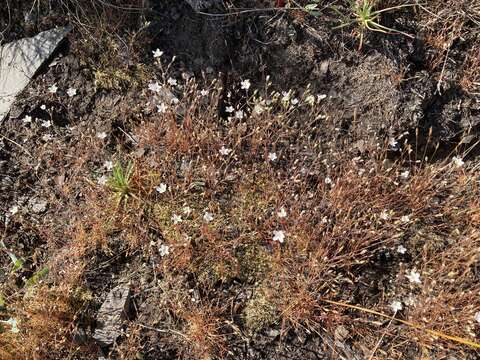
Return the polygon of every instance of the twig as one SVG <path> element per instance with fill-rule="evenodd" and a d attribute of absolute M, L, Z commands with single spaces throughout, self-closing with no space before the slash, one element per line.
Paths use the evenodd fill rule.
<path fill-rule="evenodd" d="M 334 305 L 348 308 L 368 313 L 386 318 L 391 320 L 396 321 L 415 329 L 424 331 L 432 336 L 441 338 L 445 340 L 449 340 L 461 344 L 480 349 L 480 343 L 472 341 L 456 336 L 449 335 L 438 331 L 425 328 L 421 325 L 404 320 L 399 319 L 385 314 L 380 312 L 359 306 L 341 302 L 331 300 L 323 299 L 319 299 L 326 303 Z"/>
<path fill-rule="evenodd" d="M 31 157 L 33 158 L 33 155 L 24 147 L 18 143 L 13 140 L 12 140 L 1 134 L 0 135 L 1 137 L 6 140 L 12 143 L 17 146 L 27 154 Z"/>

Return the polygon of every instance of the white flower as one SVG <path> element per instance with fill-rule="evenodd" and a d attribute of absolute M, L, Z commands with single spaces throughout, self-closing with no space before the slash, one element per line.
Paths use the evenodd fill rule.
<path fill-rule="evenodd" d="M 175 225 L 181 222 L 182 222 L 182 220 L 181 216 L 177 215 L 178 214 L 173 214 L 171 220 L 172 218 L 172 221 L 174 224 Z"/>
<path fill-rule="evenodd" d="M 69 97 L 72 97 L 76 95 L 77 94 L 77 90 L 74 88 L 68 88 L 66 92 Z"/>
<path fill-rule="evenodd" d="M 388 144 L 391 148 L 396 149 L 398 145 L 398 143 L 396 139 L 394 138 L 389 138 Z"/>
<path fill-rule="evenodd" d="M 233 113 L 235 110 L 233 106 L 229 106 L 227 107 L 226 107 L 225 111 L 228 113 Z"/>
<path fill-rule="evenodd" d="M 275 152 L 272 152 L 268 154 L 268 157 L 269 161 L 275 162 L 273 161 L 277 160 L 277 156 Z"/>
<path fill-rule="evenodd" d="M 171 100 L 171 103 L 176 104 L 180 103 L 179 102 L 179 99 L 177 97 L 173 97 Z"/>
<path fill-rule="evenodd" d="M 159 104 L 161 105 L 157 105 L 157 112 L 160 113 L 165 113 L 167 109 L 167 106 L 163 103 Z"/>
<path fill-rule="evenodd" d="M 257 103 L 258 104 L 255 104 L 253 111 L 256 113 L 254 114 L 261 115 L 264 111 L 264 109 L 262 105 Z"/>
<path fill-rule="evenodd" d="M 326 184 L 331 184 L 332 182 L 331 178 L 330 177 L 326 177 L 324 181 L 325 181 Z"/>
<path fill-rule="evenodd" d="M 0 322 L 4 323 L 9 325 L 11 329 L 10 328 L 10 332 L 14 333 L 18 333 L 19 331 L 17 321 L 15 318 L 9 318 L 9 319 L 5 321 L 6 320 L 0 320 Z"/>
<path fill-rule="evenodd" d="M 162 244 L 159 248 L 159 253 L 161 257 L 164 257 L 170 254 L 170 250 L 168 245 L 166 245 Z"/>
<path fill-rule="evenodd" d="M 416 283 L 420 284 L 421 282 L 420 277 L 420 273 L 419 273 L 415 270 L 410 270 L 410 273 L 406 275 L 407 279 L 412 283 Z"/>
<path fill-rule="evenodd" d="M 220 154 L 224 156 L 228 156 L 231 152 L 232 150 L 228 148 L 225 148 L 225 146 L 222 146 L 220 150 L 219 149 Z"/>
<path fill-rule="evenodd" d="M 51 141 L 53 138 L 54 137 L 50 134 L 46 134 L 42 136 L 42 140 L 46 142 Z"/>
<path fill-rule="evenodd" d="M 475 322 L 476 320 L 479 324 L 480 322 L 480 311 L 478 312 L 476 312 L 474 316 Z"/>
<path fill-rule="evenodd" d="M 182 210 L 185 215 L 186 213 L 187 217 L 192 211 L 192 209 L 188 206 L 184 206 Z"/>
<path fill-rule="evenodd" d="M 15 215 L 19 210 L 19 207 L 16 205 L 12 206 L 9 210 L 9 214 L 11 215 Z"/>
<path fill-rule="evenodd" d="M 400 177 L 403 179 L 408 179 L 409 175 L 409 171 L 407 170 L 403 172 L 400 174 Z"/>
<path fill-rule="evenodd" d="M 315 104 L 315 97 L 312 95 L 310 95 L 305 98 L 305 102 L 309 105 L 312 106 Z"/>
<path fill-rule="evenodd" d="M 205 211 L 203 218 L 206 222 L 210 222 L 214 220 L 213 214 L 207 211 Z"/>
<path fill-rule="evenodd" d="M 406 215 L 402 216 L 400 220 L 405 223 L 411 222 L 410 221 L 410 217 L 409 215 Z"/>
<path fill-rule="evenodd" d="M 51 121 L 47 120 L 46 121 L 42 121 L 42 122 L 41 126 L 45 128 L 47 128 L 51 127 Z"/>
<path fill-rule="evenodd" d="M 464 160 L 463 162 L 462 158 L 456 156 L 452 158 L 452 162 L 455 166 L 461 168 L 459 167 L 463 167 L 464 163 Z"/>
<path fill-rule="evenodd" d="M 43 103 L 40 107 L 41 110 L 46 110 L 46 105 L 44 104 Z"/>
<path fill-rule="evenodd" d="M 204 89 L 200 91 L 200 94 L 203 96 L 207 96 L 209 92 L 207 92 L 209 91 Z"/>
<path fill-rule="evenodd" d="M 241 110 L 239 110 L 235 112 L 235 117 L 240 120 L 242 120 L 244 117 L 244 112 Z"/>
<path fill-rule="evenodd" d="M 277 216 L 280 218 L 286 218 L 287 216 L 287 212 L 285 208 L 283 207 L 281 207 L 277 213 Z"/>
<path fill-rule="evenodd" d="M 173 86 L 177 86 L 177 84 L 178 84 L 176 79 L 170 77 L 167 81 L 169 85 Z"/>
<path fill-rule="evenodd" d="M 160 92 L 162 88 L 159 84 L 158 82 L 153 82 L 148 84 L 148 89 L 153 92 L 157 92 L 156 93 Z"/>
<path fill-rule="evenodd" d="M 23 119 L 23 121 L 22 119 L 23 123 L 28 124 L 26 123 L 31 123 L 32 121 L 32 117 L 30 115 L 26 115 Z"/>
<path fill-rule="evenodd" d="M 246 90 L 248 90 L 249 89 L 251 85 L 250 80 L 246 79 L 245 80 L 241 82 L 241 89 Z"/>
<path fill-rule="evenodd" d="M 317 101 L 319 102 L 326 98 L 328 96 L 325 94 L 320 94 L 318 95 L 317 96 Z"/>
<path fill-rule="evenodd" d="M 108 136 L 106 132 L 100 132 L 96 134 L 96 137 L 102 140 L 103 140 Z"/>
<path fill-rule="evenodd" d="M 54 94 L 57 92 L 58 88 L 56 85 L 53 85 L 48 88 L 49 93 Z"/>
<path fill-rule="evenodd" d="M 393 301 L 390 305 L 390 306 L 394 313 L 396 313 L 401 310 L 403 309 L 402 303 L 399 301 Z"/>
<path fill-rule="evenodd" d="M 97 180 L 98 184 L 102 185 L 106 185 L 108 181 L 108 177 L 105 175 L 103 175 Z"/>
<path fill-rule="evenodd" d="M 286 91 L 282 92 L 282 101 L 284 102 L 288 102 L 290 99 L 290 92 L 284 92 Z"/>
<path fill-rule="evenodd" d="M 162 183 L 154 189 L 156 190 L 156 191 L 161 194 L 166 192 L 167 190 L 167 185 L 163 183 Z"/>
<path fill-rule="evenodd" d="M 111 170 L 113 167 L 113 162 L 111 161 L 105 161 L 103 165 L 107 170 Z"/>
<path fill-rule="evenodd" d="M 156 50 L 152 51 L 154 59 L 155 58 L 159 58 L 163 55 L 163 51 L 159 51 L 161 50 L 157 48 Z"/>
<path fill-rule="evenodd" d="M 281 243 L 283 243 L 285 238 L 285 234 L 284 233 L 282 230 L 275 230 L 274 232 L 273 230 L 273 235 L 272 239 L 273 241 L 277 241 Z"/>
<path fill-rule="evenodd" d="M 292 104 L 293 105 L 297 105 L 299 102 L 298 98 L 294 98 L 294 100 L 293 98 L 291 102 Z"/>
<path fill-rule="evenodd" d="M 387 210 L 383 210 L 380 215 L 380 219 L 383 220 L 389 220 L 390 218 L 390 216 Z"/>
<path fill-rule="evenodd" d="M 405 254 L 407 251 L 407 250 L 403 245 L 399 245 L 397 248 L 397 252 L 401 254 Z"/>

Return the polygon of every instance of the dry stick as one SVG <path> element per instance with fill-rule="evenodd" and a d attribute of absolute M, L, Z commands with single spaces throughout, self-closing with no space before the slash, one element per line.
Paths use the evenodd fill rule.
<path fill-rule="evenodd" d="M 27 154 L 31 157 L 33 158 L 33 155 L 24 147 L 18 143 L 13 140 L 12 140 L 1 134 L 0 135 L 1 137 L 6 140 L 12 143 L 17 146 L 21 149 Z"/>
<path fill-rule="evenodd" d="M 442 332 L 424 328 L 423 326 L 404 320 L 399 319 L 382 313 L 374 310 L 351 304 L 324 299 L 319 299 L 322 301 L 330 304 L 348 308 L 353 309 L 372 314 L 383 317 L 389 319 L 393 321 L 397 321 L 405 325 L 409 326 L 418 330 L 424 331 L 433 336 L 459 343 L 465 345 L 480 349 L 480 344 L 463 338 L 442 333 Z"/>

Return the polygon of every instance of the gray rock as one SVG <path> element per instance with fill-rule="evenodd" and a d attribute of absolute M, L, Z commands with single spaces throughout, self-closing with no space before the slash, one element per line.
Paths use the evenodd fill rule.
<path fill-rule="evenodd" d="M 15 99 L 16 95 L 24 89 L 35 74 L 40 66 L 49 58 L 70 30 L 69 26 L 45 31 L 32 38 L 27 38 L 9 43 L 1 47 L 0 52 L 0 122 L 7 115 Z"/>
<path fill-rule="evenodd" d="M 100 309 L 97 316 L 97 327 L 93 337 L 101 347 L 107 347 L 113 344 L 122 332 L 122 323 L 128 316 L 131 292 L 129 287 L 125 285 L 120 285 L 110 291 Z"/>

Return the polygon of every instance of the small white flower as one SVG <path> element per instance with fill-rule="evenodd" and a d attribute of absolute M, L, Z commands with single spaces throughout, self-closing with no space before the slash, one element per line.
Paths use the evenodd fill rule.
<path fill-rule="evenodd" d="M 387 210 L 383 210 L 380 215 L 380 219 L 382 220 L 386 220 L 385 221 L 390 219 L 390 216 Z"/>
<path fill-rule="evenodd" d="M 330 177 L 326 177 L 324 181 L 325 181 L 326 184 L 331 184 L 332 182 L 331 178 Z"/>
<path fill-rule="evenodd" d="M 403 309 L 402 303 L 399 301 L 393 301 L 390 305 L 390 306 L 394 313 L 396 313 L 401 310 Z"/>
<path fill-rule="evenodd" d="M 51 125 L 51 121 L 47 120 L 46 121 L 42 121 L 42 122 L 41 126 L 45 128 L 47 128 L 51 127 L 52 123 Z"/>
<path fill-rule="evenodd" d="M 409 215 L 405 215 L 403 216 L 402 216 L 400 220 L 402 220 L 400 221 L 406 223 L 410 222 L 410 217 Z"/>
<path fill-rule="evenodd" d="M 225 110 L 227 113 L 233 113 L 235 110 L 233 106 L 227 106 Z"/>
<path fill-rule="evenodd" d="M 161 50 L 157 48 L 156 50 L 152 51 L 154 59 L 155 58 L 159 58 L 163 55 L 163 51 L 159 51 Z"/>
<path fill-rule="evenodd" d="M 403 245 L 399 245 L 397 248 L 397 252 L 401 254 L 405 254 L 407 251 L 407 250 Z"/>
<path fill-rule="evenodd" d="M 166 192 L 167 190 L 167 185 L 163 183 L 162 183 L 154 189 L 156 190 L 156 191 L 161 194 Z"/>
<path fill-rule="evenodd" d="M 102 185 L 106 185 L 108 181 L 108 177 L 105 175 L 103 175 L 97 180 L 98 184 Z"/>
<path fill-rule="evenodd" d="M 42 140 L 46 142 L 51 141 L 53 138 L 54 137 L 50 134 L 46 134 L 42 136 Z"/>
<path fill-rule="evenodd" d="M 328 96 L 325 94 L 320 94 L 318 95 L 317 96 L 317 101 L 319 102 L 326 98 Z"/>
<path fill-rule="evenodd" d="M 293 105 L 297 105 L 299 102 L 298 98 L 294 98 L 294 100 L 293 98 L 291 102 L 292 104 Z"/>
<path fill-rule="evenodd" d="M 204 89 L 200 91 L 201 96 L 207 96 L 209 94 L 208 90 L 206 90 Z"/>
<path fill-rule="evenodd" d="M 286 91 L 282 92 L 282 101 L 284 102 L 288 102 L 290 99 L 290 92 L 284 92 Z"/>
<path fill-rule="evenodd" d="M 231 152 L 232 150 L 228 148 L 227 148 L 224 146 L 222 146 L 220 150 L 219 149 L 220 154 L 224 156 L 228 156 Z"/>
<path fill-rule="evenodd" d="M 210 222 L 214 220 L 213 214 L 207 211 L 205 211 L 203 218 L 206 222 Z"/>
<path fill-rule="evenodd" d="M 241 89 L 245 90 L 249 90 L 249 89 L 251 85 L 250 80 L 246 79 L 245 80 L 241 82 Z"/>
<path fill-rule="evenodd" d="M 189 214 L 193 211 L 192 210 L 189 206 L 184 206 L 182 210 L 184 214 L 188 215 L 186 216 L 191 215 Z"/>
<path fill-rule="evenodd" d="M 171 103 L 174 104 L 178 104 L 179 103 L 179 99 L 177 97 L 173 97 L 171 100 Z"/>
<path fill-rule="evenodd" d="M 241 110 L 239 110 L 235 112 L 235 117 L 240 120 L 242 120 L 244 117 L 244 112 Z"/>
<path fill-rule="evenodd" d="M 478 312 L 476 312 L 474 316 L 475 321 L 479 323 L 480 323 L 480 311 Z"/>
<path fill-rule="evenodd" d="M 5 321 L 6 320 L 0 320 L 0 322 L 2 322 L 9 325 L 10 327 L 10 332 L 15 333 L 19 333 L 18 324 L 16 319 L 14 318 L 9 318 L 9 319 Z"/>
<path fill-rule="evenodd" d="M 285 238 L 285 234 L 284 233 L 282 230 L 275 230 L 274 232 L 273 230 L 273 235 L 272 239 L 273 241 L 277 241 L 281 243 L 283 243 Z"/>
<path fill-rule="evenodd" d="M 15 215 L 19 210 L 19 206 L 15 205 L 13 206 L 9 209 L 9 214 L 11 215 Z"/>
<path fill-rule="evenodd" d="M 181 216 L 177 215 L 178 214 L 173 214 L 171 220 L 172 218 L 172 221 L 174 224 L 175 225 L 181 222 L 182 222 L 182 220 Z"/>
<path fill-rule="evenodd" d="M 170 254 L 170 249 L 168 245 L 166 245 L 162 244 L 159 248 L 159 253 L 161 257 L 164 257 Z"/>
<path fill-rule="evenodd" d="M 41 110 L 46 110 L 46 105 L 44 104 L 43 103 L 40 107 Z"/>
<path fill-rule="evenodd" d="M 23 123 L 27 124 L 32 122 L 32 117 L 30 115 L 26 115 L 23 119 L 23 121 L 22 119 Z"/>
<path fill-rule="evenodd" d="M 162 104 L 157 105 L 157 112 L 160 113 L 165 113 L 167 109 L 167 107 L 164 103 L 160 103 Z"/>
<path fill-rule="evenodd" d="M 105 161 L 103 165 L 108 171 L 112 170 L 113 168 L 113 162 L 111 161 Z"/>
<path fill-rule="evenodd" d="M 277 216 L 280 218 L 286 218 L 287 216 L 287 212 L 285 208 L 283 207 L 281 207 L 277 213 Z"/>
<path fill-rule="evenodd" d="M 398 145 L 398 143 L 396 139 L 394 138 L 389 138 L 388 144 L 391 148 L 396 149 Z"/>
<path fill-rule="evenodd" d="M 264 107 L 260 104 L 256 103 L 253 110 L 255 114 L 260 115 L 264 112 Z"/>
<path fill-rule="evenodd" d="M 407 169 L 406 171 L 402 172 L 400 175 L 401 178 L 404 179 L 408 179 L 410 173 Z"/>
<path fill-rule="evenodd" d="M 309 105 L 312 106 L 315 104 L 315 97 L 312 95 L 310 95 L 305 98 L 305 102 Z"/>
<path fill-rule="evenodd" d="M 410 273 L 406 275 L 407 279 L 412 283 L 416 283 L 420 284 L 421 282 L 420 277 L 420 273 L 419 273 L 415 270 L 410 270 Z"/>
<path fill-rule="evenodd" d="M 72 97 L 76 95 L 77 94 L 77 90 L 74 88 L 68 88 L 66 92 L 69 97 Z"/>
<path fill-rule="evenodd" d="M 168 84 L 172 86 L 177 86 L 178 83 L 176 79 L 170 77 L 167 81 Z"/>
<path fill-rule="evenodd" d="M 160 92 L 162 88 L 159 84 L 158 82 L 153 82 L 148 84 L 148 89 L 153 92 L 157 92 L 156 93 Z"/>
<path fill-rule="evenodd" d="M 96 134 L 96 137 L 99 139 L 103 140 L 108 136 L 106 132 L 100 132 Z"/>
<path fill-rule="evenodd" d="M 49 93 L 54 94 L 57 92 L 58 88 L 56 85 L 51 85 L 48 89 Z"/>
<path fill-rule="evenodd" d="M 275 152 L 272 152 L 268 154 L 268 157 L 269 161 L 275 162 L 273 161 L 277 160 L 277 156 Z"/>
<path fill-rule="evenodd" d="M 457 167 L 459 168 L 464 166 L 464 162 L 462 158 L 455 156 L 452 159 L 452 163 Z"/>

